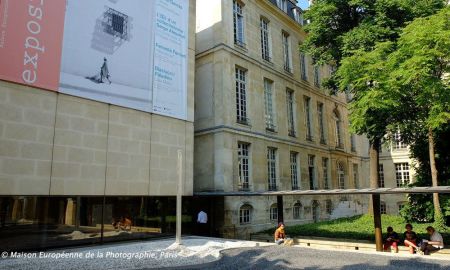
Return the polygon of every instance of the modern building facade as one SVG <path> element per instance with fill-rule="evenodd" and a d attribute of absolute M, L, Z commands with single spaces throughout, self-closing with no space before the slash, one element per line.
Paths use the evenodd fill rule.
<path fill-rule="evenodd" d="M 194 191 L 249 191 L 357 188 L 361 186 L 362 165 L 364 152 L 360 151 L 363 143 L 359 137 L 350 134 L 346 94 L 331 94 L 320 86 L 322 80 L 333 70 L 326 66 L 314 66 L 311 58 L 301 53 L 298 48 L 304 39 L 302 11 L 296 6 L 296 1 L 218 0 L 199 0 L 197 4 L 197 14 L 205 14 L 197 17 L 196 41 L 195 110 Z M 226 197 L 218 204 L 223 212 L 216 222 L 218 234 L 227 237 L 247 238 L 250 233 L 273 227 L 277 221 L 277 202 L 275 197 Z M 367 198 L 355 196 L 333 197 L 284 196 L 283 216 L 286 224 L 298 224 L 363 213 L 367 208 Z"/>
<path fill-rule="evenodd" d="M 56 91 L 49 91 L 14 82 L 0 81 L 0 238 L 4 250 L 41 248 L 122 239 L 132 239 L 150 237 L 156 234 L 175 232 L 175 198 L 179 185 L 177 166 L 182 166 L 182 195 L 191 196 L 193 192 L 193 131 L 194 107 L 195 1 L 190 0 L 188 6 L 188 32 L 176 32 L 177 41 L 187 38 L 187 55 L 179 56 L 187 59 L 186 118 L 182 119 L 85 98 Z M 133 4 L 110 1 L 103 16 L 104 22 L 94 27 L 110 27 L 94 32 L 95 38 L 104 38 L 95 42 L 93 50 L 103 53 L 109 64 L 109 71 L 101 68 L 102 77 L 83 81 L 101 86 L 113 86 L 116 82 L 122 95 L 131 89 L 119 83 L 119 76 L 125 79 L 129 75 L 134 83 L 136 78 L 149 71 L 143 70 L 139 73 L 122 74 L 114 73 L 112 55 L 122 53 L 132 45 L 132 41 L 141 38 L 136 31 L 144 29 L 139 23 L 145 11 L 142 6 L 132 9 Z M 127 219 L 132 221 L 131 229 L 121 230 L 112 224 Z M 158 1 L 161 7 L 182 8 L 177 1 Z M 105 52 L 108 39 L 115 42 L 110 52 Z M 84 58 L 82 53 L 70 57 Z M 9 59 L 0 59 L 3 66 Z M 151 52 L 136 52 L 144 56 Z M 189 217 L 183 217 L 184 222 L 190 222 Z M 103 57 L 96 68 L 100 69 Z M 164 24 L 166 28 L 176 27 Z M 78 68 L 72 64 L 71 69 Z M 109 92 L 108 97 L 115 96 Z M 129 35 L 124 39 L 127 30 Z M 17 14 L 11 13 L 11 18 Z"/>

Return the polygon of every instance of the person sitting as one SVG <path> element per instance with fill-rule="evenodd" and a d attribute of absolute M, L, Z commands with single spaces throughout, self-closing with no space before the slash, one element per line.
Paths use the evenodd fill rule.
<path fill-rule="evenodd" d="M 278 227 L 275 232 L 274 236 L 275 240 L 275 243 L 279 245 L 283 243 L 284 243 L 286 237 L 284 229 L 284 224 L 280 222 L 278 225 Z"/>
<path fill-rule="evenodd" d="M 418 248 L 417 243 L 417 236 L 415 232 L 413 230 L 412 232 L 413 226 L 409 223 L 405 225 L 406 232 L 405 230 L 404 235 L 404 245 L 409 248 L 409 252 L 410 254 L 414 254 L 415 250 Z"/>
<path fill-rule="evenodd" d="M 392 227 L 389 226 L 387 229 L 387 237 L 384 243 L 384 248 L 383 246 L 384 251 L 388 251 L 389 248 L 392 247 L 394 248 L 395 253 L 398 253 L 398 244 L 400 240 L 398 234 L 394 231 Z"/>
<path fill-rule="evenodd" d="M 421 245 L 420 250 L 423 255 L 430 255 L 430 252 L 436 251 L 444 248 L 444 244 L 442 235 L 438 232 L 431 226 L 430 226 L 426 228 L 427 233 L 430 235 L 430 240 L 422 240 L 422 244 Z"/>

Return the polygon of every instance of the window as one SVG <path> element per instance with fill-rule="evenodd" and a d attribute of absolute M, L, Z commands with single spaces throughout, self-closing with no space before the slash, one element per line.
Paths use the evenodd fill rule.
<path fill-rule="evenodd" d="M 302 14 L 300 9 L 296 8 L 294 8 L 292 9 L 295 21 L 301 25 L 303 25 L 303 14 Z"/>
<path fill-rule="evenodd" d="M 328 162 L 329 164 L 328 158 L 322 158 L 323 177 L 324 183 L 324 189 L 330 189 L 329 178 L 329 169 Z"/>
<path fill-rule="evenodd" d="M 330 200 L 326 200 L 326 210 L 327 214 L 331 215 L 332 214 L 333 206 L 332 201 Z"/>
<path fill-rule="evenodd" d="M 350 136 L 351 150 L 352 152 L 356 152 L 356 139 L 354 134 L 351 134 Z"/>
<path fill-rule="evenodd" d="M 240 207 L 239 216 L 239 223 L 242 224 L 249 224 L 251 221 L 251 216 L 252 208 L 250 205 L 246 204 Z"/>
<path fill-rule="evenodd" d="M 271 61 L 270 47 L 269 42 L 269 23 L 266 19 L 262 18 L 260 20 L 261 40 L 262 58 L 267 61 Z"/>
<path fill-rule="evenodd" d="M 307 61 L 306 57 L 304 53 L 300 53 L 300 57 L 301 71 L 301 79 L 306 81 L 307 79 Z"/>
<path fill-rule="evenodd" d="M 247 124 L 248 126 L 247 111 L 246 88 L 246 71 L 242 69 L 238 68 L 237 67 L 235 71 L 236 83 L 236 109 L 237 121 L 238 123 Z"/>
<path fill-rule="evenodd" d="M 404 149 L 407 147 L 402 141 L 400 132 L 396 132 L 394 135 L 393 148 L 393 150 L 397 150 Z"/>
<path fill-rule="evenodd" d="M 345 189 L 345 175 L 344 166 L 339 161 L 338 166 L 338 172 L 337 170 L 338 176 L 338 181 L 339 189 Z"/>
<path fill-rule="evenodd" d="M 289 38 L 289 34 L 285 33 L 287 32 L 282 32 L 282 37 L 283 53 L 284 67 L 285 71 L 292 73 L 292 68 L 290 58 Z"/>
<path fill-rule="evenodd" d="M 315 178 L 315 156 L 313 155 L 308 155 L 308 167 L 309 179 L 310 189 L 313 190 L 313 189 L 316 190 L 317 188 Z"/>
<path fill-rule="evenodd" d="M 343 148 L 342 137 L 342 123 L 339 112 L 336 109 L 334 112 L 335 127 L 336 139 L 336 148 Z"/>
<path fill-rule="evenodd" d="M 314 84 L 316 87 L 320 87 L 320 71 L 319 66 L 315 65 L 314 68 Z"/>
<path fill-rule="evenodd" d="M 267 151 L 267 155 L 268 175 L 268 181 L 269 189 L 270 191 L 274 191 L 277 190 L 276 181 L 276 149 L 274 148 L 268 148 Z"/>
<path fill-rule="evenodd" d="M 109 9 L 103 14 L 104 19 L 103 30 L 106 33 L 115 37 L 117 37 L 123 40 L 129 40 L 129 19 L 128 15 L 122 13 L 118 11 L 111 8 L 107 8 Z"/>
<path fill-rule="evenodd" d="M 324 114 L 323 109 L 324 107 L 323 103 L 318 103 L 318 118 L 319 124 L 320 142 L 322 144 L 326 144 L 325 136 L 324 121 Z"/>
<path fill-rule="evenodd" d="M 285 12 L 287 12 L 287 0 L 278 0 L 276 1 L 278 8 L 279 8 Z"/>
<path fill-rule="evenodd" d="M 319 221 L 320 213 L 320 203 L 319 205 L 318 201 L 314 200 L 312 204 L 312 217 L 314 222 L 318 222 Z"/>
<path fill-rule="evenodd" d="M 272 204 L 270 208 L 270 220 L 273 221 L 277 221 L 278 219 L 278 211 L 277 204 Z"/>
<path fill-rule="evenodd" d="M 311 98 L 307 97 L 306 96 L 304 100 L 305 108 L 305 114 L 306 132 L 306 139 L 310 141 L 312 141 L 313 140 L 312 135 L 311 116 L 311 105 L 310 107 L 311 102 Z"/>
<path fill-rule="evenodd" d="M 296 136 L 295 128 L 294 113 L 294 93 L 292 90 L 288 89 L 287 88 L 286 92 L 287 116 L 288 118 L 288 135 L 294 137 Z"/>
<path fill-rule="evenodd" d="M 249 188 L 249 144 L 240 142 L 239 144 L 238 142 L 238 162 L 239 184 L 239 188 L 244 190 L 248 190 Z"/>
<path fill-rule="evenodd" d="M 275 131 L 274 115 L 273 104 L 273 100 L 272 87 L 273 83 L 265 78 L 264 83 L 264 88 L 265 108 L 265 117 L 266 129 L 271 131 Z"/>
<path fill-rule="evenodd" d="M 359 179 L 358 164 L 353 164 L 353 174 L 354 188 L 358 189 L 359 187 Z"/>
<path fill-rule="evenodd" d="M 396 177 L 397 187 L 401 187 L 406 185 L 410 183 L 409 166 L 409 164 L 407 163 L 395 163 L 395 164 Z"/>
<path fill-rule="evenodd" d="M 382 201 L 380 203 L 380 212 L 381 214 L 385 214 L 387 213 L 386 208 L 386 203 Z"/>
<path fill-rule="evenodd" d="M 378 187 L 380 188 L 384 188 L 385 186 L 384 175 L 384 171 L 383 164 L 379 164 L 379 168 L 378 173 L 379 178 Z"/>
<path fill-rule="evenodd" d="M 298 201 L 294 204 L 293 209 L 293 219 L 303 219 L 303 208 L 302 204 Z"/>
<path fill-rule="evenodd" d="M 243 47 L 245 47 L 244 32 L 244 25 L 243 8 L 243 4 L 238 1 L 234 0 L 233 3 L 233 11 L 234 31 L 234 41 L 236 45 Z"/>
<path fill-rule="evenodd" d="M 298 172 L 298 153 L 296 152 L 290 152 L 290 166 L 291 176 L 292 190 L 297 190 L 299 189 Z"/>

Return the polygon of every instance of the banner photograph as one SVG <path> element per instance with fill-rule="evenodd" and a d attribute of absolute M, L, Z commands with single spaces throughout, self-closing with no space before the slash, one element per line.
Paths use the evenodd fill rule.
<path fill-rule="evenodd" d="M 132 2 L 121 0 L 87 0 L 45 1 L 46 6 L 23 0 L 2 0 L 0 4 L 1 31 L 0 40 L 0 60 L 12 64 L 0 67 L 0 79 L 11 81 L 85 98 L 186 120 L 187 94 L 187 59 L 189 2 L 182 0 L 158 0 L 154 1 L 138 0 Z M 16 31 L 19 25 L 23 25 L 24 32 Z M 59 6 L 55 3 L 65 3 Z"/>

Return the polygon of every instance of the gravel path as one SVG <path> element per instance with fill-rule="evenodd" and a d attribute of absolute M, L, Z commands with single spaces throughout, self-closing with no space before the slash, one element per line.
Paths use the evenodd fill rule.
<path fill-rule="evenodd" d="M 445 260 L 425 258 L 415 255 L 381 254 L 342 251 L 319 250 L 310 248 L 296 247 L 270 246 L 269 247 L 251 248 L 241 248 L 221 251 L 223 256 L 219 261 L 193 267 L 183 269 L 220 269 L 218 270 L 233 269 L 300 269 L 319 270 L 331 269 L 354 270 L 358 269 L 371 270 L 401 269 L 410 270 L 422 269 L 433 270 L 437 270 L 450 269 L 450 260 Z"/>

